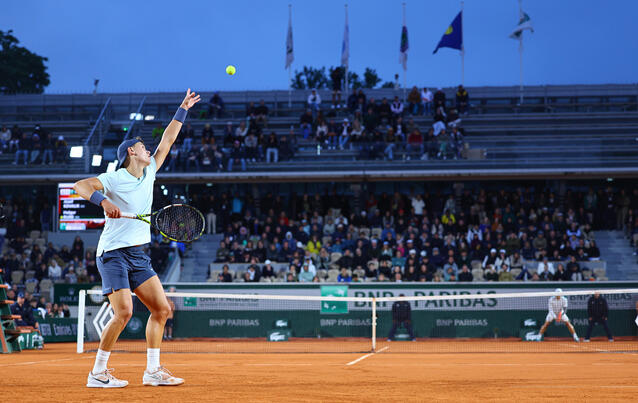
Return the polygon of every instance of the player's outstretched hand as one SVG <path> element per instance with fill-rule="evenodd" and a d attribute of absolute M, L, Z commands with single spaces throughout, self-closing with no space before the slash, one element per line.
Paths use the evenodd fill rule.
<path fill-rule="evenodd" d="M 195 93 L 196 92 L 191 92 L 191 91 L 190 87 L 187 91 L 186 95 L 181 105 L 181 107 L 187 110 L 191 108 L 193 106 L 198 102 L 199 102 L 201 98 L 200 95 Z"/>
<path fill-rule="evenodd" d="M 108 218 L 120 218 L 121 213 L 119 208 L 111 202 L 108 200 L 103 200 L 101 204 Z"/>

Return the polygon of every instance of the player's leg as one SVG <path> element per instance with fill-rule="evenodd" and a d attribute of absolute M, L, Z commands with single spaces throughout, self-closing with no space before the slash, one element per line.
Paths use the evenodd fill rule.
<path fill-rule="evenodd" d="M 552 321 L 546 321 L 541 328 L 539 332 L 540 335 L 542 336 L 545 332 L 547 328 L 551 322 Z"/>
<path fill-rule="evenodd" d="M 107 363 L 112 349 L 116 341 L 128 322 L 132 314 L 132 302 L 130 290 L 127 288 L 116 290 L 108 295 L 109 301 L 114 315 L 105 327 L 102 333 L 99 347 L 93 369 L 87 379 L 87 387 L 98 388 L 124 387 L 128 385 L 128 381 L 116 379 L 107 368 Z"/>
<path fill-rule="evenodd" d="M 387 339 L 388 341 L 392 341 L 396 332 L 397 327 L 399 322 L 393 319 L 393 321 L 392 326 Z"/>
<path fill-rule="evenodd" d="M 589 342 L 592 331 L 595 324 L 595 321 L 592 319 L 589 320 L 588 328 L 586 334 L 586 336 L 584 340 L 585 342 Z"/>
<path fill-rule="evenodd" d="M 184 383 L 183 379 L 175 377 L 167 370 L 160 365 L 160 347 L 164 330 L 164 326 L 171 309 L 162 286 L 158 277 L 156 275 L 149 278 L 133 290 L 140 300 L 149 310 L 151 314 L 148 320 L 146 329 L 147 349 L 147 368 L 144 373 L 143 382 L 146 385 L 158 386 L 159 385 L 170 385 L 175 386 Z"/>
<path fill-rule="evenodd" d="M 416 341 L 411 323 L 411 320 L 406 320 L 405 322 L 404 320 L 404 325 L 406 328 L 412 341 Z"/>
<path fill-rule="evenodd" d="M 602 324 L 610 342 L 613 342 L 614 340 L 611 332 L 608 326 L 607 320 L 605 319 L 601 319 L 600 322 Z"/>
<path fill-rule="evenodd" d="M 576 333 L 574 328 L 566 314 L 563 314 L 562 319 L 562 320 L 566 325 L 568 329 L 572 335 L 573 339 L 577 342 L 579 342 L 580 341 L 578 336 Z"/>

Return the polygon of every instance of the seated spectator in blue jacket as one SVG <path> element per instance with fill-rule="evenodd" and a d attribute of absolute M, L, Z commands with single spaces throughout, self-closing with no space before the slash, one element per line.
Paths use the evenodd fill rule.
<path fill-rule="evenodd" d="M 232 171 L 233 167 L 233 164 L 239 162 L 241 166 L 242 171 L 246 171 L 245 151 L 243 147 L 240 142 L 236 140 L 233 145 L 228 162 L 228 171 Z"/>
<path fill-rule="evenodd" d="M 21 319 L 16 320 L 15 322 L 17 326 L 31 326 L 38 330 L 39 326 L 35 319 L 33 315 L 33 310 L 30 304 L 26 303 L 25 297 L 24 293 L 20 292 L 17 296 L 17 301 L 10 307 L 12 315 L 20 315 Z"/>

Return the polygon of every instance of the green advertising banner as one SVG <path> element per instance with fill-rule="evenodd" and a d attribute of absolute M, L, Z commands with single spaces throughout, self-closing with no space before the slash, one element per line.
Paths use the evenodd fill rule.
<path fill-rule="evenodd" d="M 348 313 L 348 302 L 326 301 L 322 301 L 321 306 L 321 314 L 344 314 Z M 348 293 L 348 286 L 336 285 L 328 285 L 326 286 L 321 286 L 321 296 L 347 297 Z"/>
<path fill-rule="evenodd" d="M 69 318 L 48 318 L 44 319 L 38 319 L 39 327 L 41 333 L 46 343 L 53 342 L 72 342 L 77 340 L 77 319 Z"/>

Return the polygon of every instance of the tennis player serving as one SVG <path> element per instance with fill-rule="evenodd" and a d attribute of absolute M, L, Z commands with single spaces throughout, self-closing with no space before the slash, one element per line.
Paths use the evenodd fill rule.
<path fill-rule="evenodd" d="M 544 324 L 541 328 L 539 341 L 541 340 L 544 333 L 549 325 L 552 321 L 561 322 L 565 323 L 576 342 L 579 342 L 579 339 L 572 324 L 571 324 L 566 312 L 568 305 L 568 300 L 562 294 L 562 289 L 558 288 L 555 291 L 557 296 L 549 298 L 548 307 L 548 313 Z"/>
<path fill-rule="evenodd" d="M 128 139 L 120 144 L 117 151 L 118 165 L 116 171 L 79 181 L 74 184 L 74 189 L 79 195 L 104 209 L 106 222 L 97 247 L 97 264 L 102 280 L 102 292 L 109 299 L 114 315 L 103 330 L 94 366 L 87 379 L 87 387 L 107 388 L 128 386 L 128 381 L 115 378 L 111 369 L 107 369 L 107 362 L 113 347 L 132 315 L 131 289 L 150 311 L 146 329 L 147 351 L 147 366 L 143 376 L 143 385 L 179 385 L 184 383 L 183 379 L 175 377 L 166 369 L 160 365 L 160 348 L 166 320 L 171 310 L 161 283 L 151 266 L 150 258 L 143 251 L 144 245 L 150 242 L 150 227 L 143 221 L 120 218 L 122 212 L 137 214 L 147 214 L 151 212 L 153 196 L 153 187 L 156 176 L 178 135 L 189 109 L 200 100 L 200 96 L 188 89 L 186 96 L 164 133 L 155 154 L 151 155 L 140 138 Z"/>

